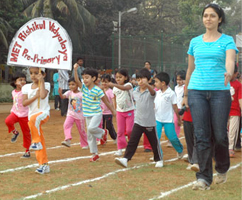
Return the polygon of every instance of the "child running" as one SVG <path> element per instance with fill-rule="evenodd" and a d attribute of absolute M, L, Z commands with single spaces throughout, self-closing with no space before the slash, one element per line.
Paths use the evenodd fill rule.
<path fill-rule="evenodd" d="M 36 170 L 35 172 L 41 174 L 50 173 L 50 168 L 48 164 L 45 142 L 41 126 L 48 121 L 50 115 L 49 111 L 50 107 L 48 102 L 50 89 L 50 83 L 44 82 L 45 72 L 45 68 L 31 67 L 29 69 L 30 73 L 30 77 L 33 83 L 27 84 L 22 88 L 23 98 L 23 106 L 28 106 L 29 108 L 28 119 L 29 117 L 29 127 L 31 132 L 32 138 L 32 145 L 30 146 L 30 150 L 35 150 L 36 158 L 40 166 Z M 40 83 L 39 88 L 38 83 Z"/>
<path fill-rule="evenodd" d="M 74 66 L 74 74 L 75 80 L 79 87 L 80 87 L 83 94 L 82 104 L 83 108 L 83 114 L 86 120 L 87 130 L 87 135 L 88 143 L 92 157 L 89 162 L 94 162 L 98 160 L 99 158 L 97 145 L 96 138 L 99 138 L 104 144 L 107 140 L 107 132 L 100 128 L 98 128 L 102 118 L 102 111 L 100 106 L 101 100 L 102 100 L 111 111 L 114 116 L 115 112 L 113 108 L 109 103 L 106 96 L 105 96 L 103 92 L 99 87 L 95 85 L 95 81 L 96 81 L 98 77 L 98 73 L 97 70 L 93 69 L 85 69 L 82 73 L 83 80 L 84 84 L 83 85 L 78 76 L 77 69 L 78 69 L 78 65 L 77 62 Z"/>
<path fill-rule="evenodd" d="M 122 156 L 122 149 L 126 148 L 127 144 L 125 133 L 125 131 L 129 139 L 131 138 L 130 137 L 134 123 L 134 109 L 133 94 L 133 90 L 132 85 L 129 81 L 129 77 L 128 72 L 126 69 L 119 69 L 116 74 L 116 80 L 117 84 L 115 84 L 110 82 L 108 86 L 113 87 L 113 92 L 115 96 L 116 102 L 115 106 L 117 113 L 116 120 L 117 118 L 117 146 L 118 150 L 115 154 L 115 156 Z"/>
<path fill-rule="evenodd" d="M 182 107 L 182 103 L 184 91 L 184 83 L 186 72 L 183 70 L 179 71 L 176 75 L 176 77 L 177 85 L 175 87 L 175 91 L 177 98 L 177 104 L 178 110 L 179 112 Z M 180 125 L 178 123 L 178 117 L 175 113 L 174 118 L 175 129 L 177 136 L 178 138 L 180 134 Z M 180 115 L 179 118 L 181 118 Z"/>
<path fill-rule="evenodd" d="M 114 128 L 112 120 L 113 118 L 112 113 L 108 108 L 103 102 L 101 102 L 101 106 L 103 111 L 103 129 L 107 129 L 110 136 L 116 142 L 117 134 Z M 110 104 L 112 105 L 116 104 L 114 102 L 114 95 L 112 89 L 109 88 L 108 83 L 111 82 L 111 76 L 108 74 L 104 74 L 101 78 L 101 84 L 106 95 L 108 99 Z"/>
<path fill-rule="evenodd" d="M 64 131 L 65 139 L 61 144 L 67 147 L 71 147 L 71 141 L 72 137 L 71 133 L 74 122 L 75 123 L 78 129 L 78 130 L 80 137 L 80 144 L 83 150 L 84 149 L 88 149 L 87 136 L 85 130 L 85 122 L 82 109 L 82 94 L 83 93 L 78 90 L 78 86 L 73 77 L 68 80 L 69 88 L 71 89 L 69 90 L 63 94 L 62 95 L 62 90 L 60 87 L 58 91 L 61 98 L 62 99 L 69 99 L 69 103 L 68 108 L 67 115 L 66 119 L 64 123 Z"/>
<path fill-rule="evenodd" d="M 123 158 L 115 158 L 115 162 L 123 167 L 127 167 L 127 163 L 133 156 L 137 148 L 140 139 L 143 133 L 146 135 L 152 147 L 154 155 L 154 160 L 158 163 L 156 163 L 155 167 L 163 167 L 163 161 L 160 144 L 156 132 L 156 125 L 154 107 L 154 101 L 156 93 L 152 86 L 147 82 L 151 79 L 151 74 L 147 68 L 143 68 L 136 74 L 136 78 L 138 82 L 138 88 L 134 92 L 134 99 L 136 103 L 136 113 L 134 122 L 134 126 L 132 131 L 130 139 Z"/>
<path fill-rule="evenodd" d="M 163 125 L 164 127 L 165 133 L 171 143 L 175 149 L 178 153 L 177 157 L 180 159 L 183 157 L 183 147 L 176 134 L 175 130 L 173 113 L 175 112 L 175 115 L 176 113 L 178 119 L 178 123 L 181 124 L 181 120 L 179 116 L 177 105 L 177 101 L 175 93 L 170 87 L 168 87 L 170 80 L 170 78 L 168 74 L 164 72 L 161 72 L 155 76 L 155 85 L 157 89 L 160 89 L 157 93 L 155 100 L 155 108 L 156 124 L 158 136 L 158 137 L 160 141 L 162 130 Z"/>
<path fill-rule="evenodd" d="M 23 135 L 23 146 L 26 150 L 24 154 L 21 158 L 28 158 L 30 157 L 30 153 L 29 148 L 31 144 L 31 137 L 29 128 L 28 123 L 28 111 L 29 111 L 28 107 L 24 107 L 22 103 L 23 99 L 22 90 L 21 92 L 22 87 L 26 84 L 26 77 L 23 73 L 19 72 L 18 72 L 13 76 L 11 84 L 15 89 L 12 92 L 13 104 L 10 115 L 5 119 L 5 122 L 8 128 L 9 133 L 12 132 L 12 135 L 11 142 L 14 143 L 16 142 L 19 135 L 19 133 L 15 128 L 14 124 L 18 122 L 21 128 Z"/>

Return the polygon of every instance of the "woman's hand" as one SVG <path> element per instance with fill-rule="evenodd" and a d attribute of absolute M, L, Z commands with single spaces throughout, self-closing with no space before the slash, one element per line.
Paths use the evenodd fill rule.
<path fill-rule="evenodd" d="M 230 83 L 230 81 L 232 77 L 232 76 L 229 72 L 225 72 L 224 77 L 225 75 L 225 82 L 224 83 L 226 87 L 229 81 Z"/>

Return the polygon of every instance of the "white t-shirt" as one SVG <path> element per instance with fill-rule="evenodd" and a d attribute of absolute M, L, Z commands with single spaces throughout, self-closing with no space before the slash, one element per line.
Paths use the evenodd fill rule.
<path fill-rule="evenodd" d="M 133 88 L 132 88 L 128 91 L 129 90 L 121 90 L 115 87 L 113 89 L 113 93 L 116 97 L 117 111 L 120 112 L 126 112 L 132 110 L 134 110 L 133 92 Z M 127 83 L 123 85 L 125 86 L 130 85 L 132 87 L 132 85 L 131 83 Z"/>
<path fill-rule="evenodd" d="M 174 121 L 174 113 L 172 105 L 175 104 L 177 104 L 177 98 L 175 92 L 170 88 L 166 88 L 168 89 L 164 92 L 160 91 L 162 90 L 157 91 L 156 97 L 154 101 L 155 105 L 155 113 L 156 121 L 169 123 L 173 123 Z"/>
<path fill-rule="evenodd" d="M 181 109 L 182 107 L 182 103 L 184 91 L 184 85 L 181 86 L 177 85 L 175 87 L 175 91 L 177 98 L 177 103 L 178 109 Z"/>
<path fill-rule="evenodd" d="M 40 112 L 47 113 L 45 114 L 50 115 L 49 112 L 50 108 L 49 103 L 49 97 L 50 87 L 50 83 L 46 82 L 45 83 L 45 89 L 48 90 L 48 93 L 45 99 L 41 99 L 40 97 L 40 105 L 38 109 L 38 99 L 37 99 L 34 101 L 28 106 L 29 108 L 28 118 L 30 119 L 31 116 Z M 22 94 L 27 94 L 28 98 L 31 98 L 36 95 L 36 93 L 39 88 L 33 89 L 31 88 L 33 83 L 29 83 L 31 84 L 27 84 L 22 87 Z"/>

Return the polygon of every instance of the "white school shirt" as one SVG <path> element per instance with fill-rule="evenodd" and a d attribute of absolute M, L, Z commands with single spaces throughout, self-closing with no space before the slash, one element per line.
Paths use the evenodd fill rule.
<path fill-rule="evenodd" d="M 175 91 L 177 98 L 177 103 L 178 109 L 181 109 L 182 107 L 182 103 L 184 92 L 184 85 L 181 86 L 177 85 L 175 87 Z"/>
<path fill-rule="evenodd" d="M 49 101 L 50 83 L 46 82 L 45 83 L 45 89 L 48 90 L 48 93 L 45 99 L 41 99 L 40 97 L 40 105 L 38 109 L 38 99 L 37 99 L 31 103 L 28 107 L 29 107 L 28 120 L 33 115 L 41 112 L 46 113 L 48 115 L 50 115 L 49 110 L 50 110 Z M 33 83 L 29 83 L 31 84 L 27 84 L 22 87 L 22 94 L 27 94 L 28 98 L 31 98 L 36 95 L 36 93 L 39 88 L 33 89 L 31 87 Z"/>
<path fill-rule="evenodd" d="M 116 97 L 117 111 L 120 112 L 126 112 L 132 110 L 134 110 L 133 92 L 133 88 L 131 83 L 127 82 L 129 83 L 124 84 L 124 86 L 130 85 L 132 88 L 129 90 L 121 90 L 116 87 L 113 88 L 113 93 Z"/>
<path fill-rule="evenodd" d="M 164 92 L 160 91 L 162 90 L 157 91 L 157 93 L 154 101 L 155 105 L 155 113 L 156 121 L 158 121 L 164 123 L 173 123 L 174 121 L 174 113 L 172 105 L 175 104 L 177 104 L 177 100 L 175 92 L 170 88 L 168 87 L 166 91 Z"/>

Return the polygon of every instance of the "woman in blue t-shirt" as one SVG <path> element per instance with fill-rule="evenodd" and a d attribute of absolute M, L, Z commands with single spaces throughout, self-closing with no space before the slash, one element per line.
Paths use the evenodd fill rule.
<path fill-rule="evenodd" d="M 192 188 L 194 190 L 208 190 L 213 179 L 212 158 L 214 149 L 214 154 L 216 163 L 215 168 L 217 172 L 215 183 L 218 184 L 226 182 L 226 174 L 230 165 L 230 161 L 228 149 L 227 124 L 231 104 L 230 87 L 229 83 L 234 70 L 235 55 L 238 51 L 232 37 L 221 33 L 219 28 L 225 21 L 224 11 L 216 4 L 207 4 L 202 12 L 203 22 L 206 29 L 205 33 L 191 40 L 188 52 L 188 68 L 186 77 L 186 88 L 184 92 L 184 100 L 187 107 L 190 107 L 194 125 L 194 131 L 196 139 L 196 146 L 200 171 L 196 173 L 197 181 Z"/>

